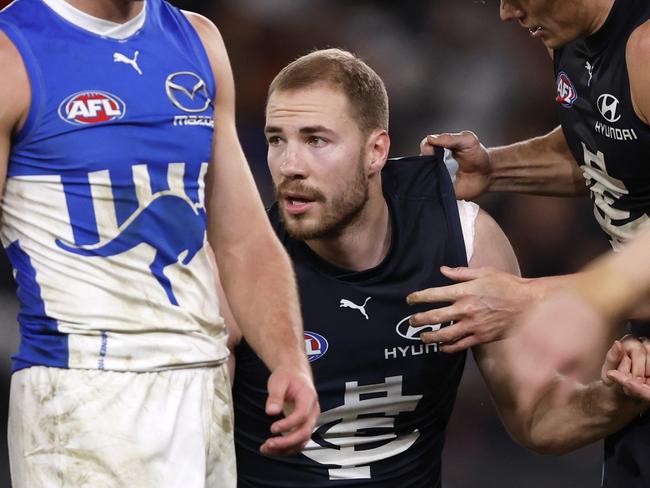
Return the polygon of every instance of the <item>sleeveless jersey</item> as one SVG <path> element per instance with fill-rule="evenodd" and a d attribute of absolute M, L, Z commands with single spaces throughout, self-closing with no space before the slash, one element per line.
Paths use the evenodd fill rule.
<path fill-rule="evenodd" d="M 15 45 L 23 59 L 31 86 L 31 105 L 25 125 L 12 142 L 2 210 L 1 238 L 13 267 L 18 287 L 21 345 L 14 359 L 14 370 L 37 364 L 56 367 L 142 371 L 218 363 L 227 357 L 224 325 L 220 318 L 211 267 L 206 250 L 206 218 L 204 204 L 204 178 L 211 153 L 215 84 L 209 61 L 196 31 L 181 12 L 161 0 L 146 1 L 146 19 L 140 31 L 122 41 L 104 37 L 83 29 L 59 16 L 40 0 L 17 0 L 0 13 L 0 28 Z"/>
<path fill-rule="evenodd" d="M 554 59 L 561 121 L 565 136 L 576 159 L 582 166 L 594 205 L 594 213 L 603 230 L 607 233 L 614 248 L 634 236 L 641 226 L 648 225 L 650 210 L 650 128 L 633 111 L 625 53 L 628 40 L 633 31 L 650 18 L 650 4 L 645 0 L 616 0 L 609 15 L 601 29 L 587 38 L 578 39 L 555 51 Z M 644 414 L 617 433 L 605 439 L 605 450 L 602 486 L 606 488 L 638 488 L 650 486 L 650 466 L 646 460 L 650 451 L 650 416 Z M 647 330 L 640 335 L 647 335 Z"/>
<path fill-rule="evenodd" d="M 304 242 L 291 239 L 279 218 L 277 203 L 270 210 L 270 217 L 278 235 L 292 258 L 297 276 L 305 328 L 305 344 L 313 371 L 322 411 L 311 439 L 301 454 L 292 457 L 270 458 L 259 454 L 259 446 L 269 436 L 272 420 L 264 412 L 269 372 L 244 340 L 236 349 L 236 369 L 234 382 L 235 430 L 239 487 L 320 487 L 370 485 L 378 487 L 439 487 L 441 482 L 441 454 L 446 428 L 464 366 L 465 354 L 440 354 L 437 344 L 425 345 L 419 340 L 420 332 L 437 329 L 439 325 L 410 327 L 408 317 L 431 306 L 409 307 L 404 300 L 411 291 L 451 283 L 438 272 L 441 265 L 458 266 L 467 264 L 457 204 L 449 176 L 440 158 L 421 157 L 389 161 L 382 173 L 384 194 L 389 207 L 392 225 L 392 242 L 387 256 L 377 267 L 359 272 L 341 269 L 320 258 Z"/>
<path fill-rule="evenodd" d="M 633 30 L 650 18 L 650 4 L 645 0 L 616 0 L 607 20 L 600 30 L 587 38 L 580 38 L 556 50 L 554 56 L 560 121 L 567 141 L 576 160 L 581 165 L 594 206 L 595 217 L 615 248 L 636 234 L 640 226 L 647 225 L 650 220 L 650 167 L 648 163 L 650 152 L 650 128 L 634 112 L 630 91 L 625 52 L 627 41 Z"/>

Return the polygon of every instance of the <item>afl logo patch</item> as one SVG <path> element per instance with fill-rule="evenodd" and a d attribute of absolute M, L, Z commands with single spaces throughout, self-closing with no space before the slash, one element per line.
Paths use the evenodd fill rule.
<path fill-rule="evenodd" d="M 328 349 L 328 343 L 326 339 L 319 334 L 312 332 L 304 331 L 304 337 L 306 353 L 310 363 L 317 360 L 324 356 Z"/>
<path fill-rule="evenodd" d="M 59 106 L 58 113 L 61 119 L 68 123 L 75 125 L 88 125 L 108 122 L 123 118 L 126 112 L 126 106 L 124 102 L 116 96 L 106 92 L 98 91 L 83 91 L 71 95 L 62 101 Z"/>
<path fill-rule="evenodd" d="M 573 105 L 577 98 L 577 93 L 575 88 L 573 84 L 567 74 L 563 71 L 558 74 L 556 83 L 557 89 L 557 94 L 556 101 L 566 108 L 569 108 Z"/>
<path fill-rule="evenodd" d="M 396 331 L 398 335 L 406 339 L 416 341 L 420 341 L 420 335 L 424 332 L 433 332 L 439 330 L 443 326 L 450 325 L 450 323 L 430 325 L 416 326 L 414 327 L 410 325 L 409 320 L 411 316 L 407 316 L 398 323 L 396 327 Z"/>

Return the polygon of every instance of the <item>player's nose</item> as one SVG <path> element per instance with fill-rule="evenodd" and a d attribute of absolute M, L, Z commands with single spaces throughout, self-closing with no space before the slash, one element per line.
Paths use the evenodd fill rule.
<path fill-rule="evenodd" d="M 298 149 L 297 145 L 287 144 L 286 148 L 282 156 L 282 161 L 280 165 L 280 171 L 283 177 L 288 177 L 305 176 L 306 172 L 306 167 Z"/>
<path fill-rule="evenodd" d="M 515 5 L 509 0 L 501 0 L 500 3 L 500 12 L 499 10 L 501 20 L 505 21 L 514 19 L 518 19 L 522 18 L 526 15 L 523 10 Z"/>

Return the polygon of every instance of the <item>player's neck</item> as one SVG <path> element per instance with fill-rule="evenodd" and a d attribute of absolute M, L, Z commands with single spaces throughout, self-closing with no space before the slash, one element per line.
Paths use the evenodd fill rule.
<path fill-rule="evenodd" d="M 608 17 L 615 2 L 615 0 L 599 0 L 591 7 L 590 7 L 593 13 L 586 31 L 583 35 L 587 36 L 593 34 L 599 30 L 604 24 Z"/>
<path fill-rule="evenodd" d="M 390 247 L 392 235 L 390 213 L 386 202 L 379 188 L 379 195 L 370 195 L 369 199 L 361 213 L 338 236 L 306 241 L 310 248 L 325 260 L 341 268 L 357 271 L 361 271 L 372 268 L 380 264 L 386 256 Z"/>
<path fill-rule="evenodd" d="M 87 14 L 94 17 L 116 23 L 125 23 L 137 16 L 142 10 L 145 0 L 66 0 L 70 5 Z"/>

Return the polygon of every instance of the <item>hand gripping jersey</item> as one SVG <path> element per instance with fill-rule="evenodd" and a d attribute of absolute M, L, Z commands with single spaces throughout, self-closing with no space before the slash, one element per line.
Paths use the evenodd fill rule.
<path fill-rule="evenodd" d="M 601 30 L 586 38 L 578 39 L 555 51 L 554 58 L 560 119 L 565 136 L 575 158 L 581 166 L 594 204 L 594 215 L 615 248 L 636 234 L 640 225 L 648 225 L 650 209 L 650 128 L 635 114 L 632 102 L 625 54 L 627 41 L 634 29 L 650 18 L 650 4 L 645 0 L 617 0 Z"/>
<path fill-rule="evenodd" d="M 206 251 L 206 218 L 204 204 L 204 178 L 211 152 L 215 84 L 209 62 L 196 32 L 181 12 L 160 0 L 147 0 L 145 24 L 133 35 L 121 41 L 99 36 L 63 19 L 40 0 L 17 0 L 0 13 L 0 28 L 16 46 L 24 62 L 31 86 L 31 105 L 26 123 L 13 141 L 2 208 L 2 240 L 14 269 L 20 303 L 21 346 L 14 363 L 14 370 L 35 365 L 74 368 L 141 371 L 215 363 L 226 357 L 224 324 L 219 315 L 212 274 Z"/>
<path fill-rule="evenodd" d="M 376 487 L 440 487 L 440 464 L 445 432 L 464 366 L 465 354 L 442 354 L 437 344 L 425 345 L 418 338 L 422 332 L 437 329 L 439 324 L 412 328 L 408 321 L 409 315 L 431 307 L 409 307 L 404 299 L 412 291 L 451 283 L 438 272 L 441 265 L 458 266 L 467 264 L 456 199 L 447 171 L 441 160 L 426 157 L 390 161 L 382 173 L 384 195 L 389 206 L 392 225 L 392 242 L 387 256 L 377 267 L 359 272 L 341 269 L 323 260 L 302 242 L 288 236 L 279 218 L 277 206 L 271 208 L 270 217 L 278 235 L 292 258 L 297 275 L 305 330 L 305 345 L 313 370 L 322 412 L 311 440 L 300 455 L 270 459 L 259 454 L 259 445 L 269 436 L 271 420 L 264 412 L 268 371 L 245 341 L 237 348 L 234 390 L 236 452 L 240 487 L 318 487 L 366 485 Z"/>
<path fill-rule="evenodd" d="M 650 18 L 650 4 L 645 0 L 616 0 L 606 21 L 599 31 L 584 39 L 578 39 L 555 51 L 554 59 L 561 121 L 565 136 L 576 159 L 582 166 L 594 205 L 594 214 L 615 248 L 638 233 L 640 227 L 648 225 L 650 210 L 650 127 L 640 120 L 634 111 L 631 98 L 625 51 L 628 40 L 633 31 Z M 638 488 L 650 486 L 650 465 L 647 460 L 650 453 L 650 417 L 645 414 L 605 440 L 605 455 L 602 486 L 606 488 Z M 632 326 L 634 335 L 648 335 L 648 325 L 644 327 Z"/>

